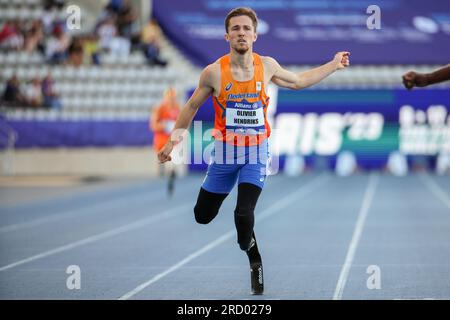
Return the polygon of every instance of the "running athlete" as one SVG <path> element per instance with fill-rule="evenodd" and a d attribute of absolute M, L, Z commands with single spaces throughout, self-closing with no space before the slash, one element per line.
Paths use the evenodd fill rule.
<path fill-rule="evenodd" d="M 404 86 L 409 90 L 413 88 L 414 86 L 419 87 L 426 87 L 426 86 L 446 81 L 450 80 L 450 64 L 437 70 L 431 73 L 426 73 L 424 74 L 413 71 L 406 73 L 402 76 Z"/>
<path fill-rule="evenodd" d="M 268 140 L 270 129 L 266 116 L 269 97 L 267 96 L 266 89 L 270 81 L 282 87 L 298 90 L 317 83 L 337 70 L 349 66 L 349 52 L 338 52 L 331 61 L 321 66 L 299 74 L 288 71 L 281 67 L 275 59 L 253 53 L 252 47 L 257 38 L 257 15 L 251 8 L 240 7 L 230 11 L 225 20 L 225 40 L 230 44 L 230 52 L 205 68 L 201 74 L 198 86 L 182 110 L 176 122 L 175 129 L 187 129 L 200 106 L 212 95 L 215 112 L 214 139 L 214 147 L 213 156 L 207 171 L 206 177 L 200 189 L 197 202 L 194 208 L 195 218 L 198 223 L 206 224 L 212 221 L 217 214 L 222 203 L 234 186 L 238 181 L 238 197 L 234 215 L 237 232 L 237 241 L 240 247 L 248 256 L 250 264 L 252 294 L 263 294 L 264 287 L 262 261 L 258 248 L 254 231 L 254 209 L 265 182 L 268 151 Z M 158 155 L 160 162 L 170 161 L 172 148 L 183 138 L 175 133 Z"/>
<path fill-rule="evenodd" d="M 150 124 L 150 128 L 154 133 L 153 145 L 155 152 L 159 152 L 164 146 L 170 138 L 170 134 L 174 127 L 176 120 L 180 113 L 180 107 L 177 101 L 175 88 L 168 88 L 164 94 L 163 101 L 158 106 L 154 107 L 151 113 Z M 163 174 L 162 170 L 167 169 L 169 178 L 168 183 L 168 195 L 172 196 L 174 191 L 174 187 L 176 175 L 176 168 L 174 164 L 165 168 L 159 167 L 160 174 Z"/>

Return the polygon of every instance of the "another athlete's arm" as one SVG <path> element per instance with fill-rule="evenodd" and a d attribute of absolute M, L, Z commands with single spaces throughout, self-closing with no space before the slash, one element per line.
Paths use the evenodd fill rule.
<path fill-rule="evenodd" d="M 189 128 L 193 119 L 199 108 L 213 92 L 212 77 L 213 77 L 210 66 L 207 66 L 203 71 L 200 77 L 199 84 L 190 98 L 182 109 L 178 117 L 174 128 L 171 135 L 171 138 L 161 150 L 158 154 L 158 160 L 162 163 L 172 160 L 170 154 L 175 144 L 181 141 L 184 130 Z"/>
<path fill-rule="evenodd" d="M 342 69 L 349 66 L 349 52 L 337 52 L 334 59 L 327 63 L 316 68 L 297 74 L 281 67 L 276 60 L 272 58 L 268 58 L 271 68 L 273 72 L 272 81 L 279 86 L 296 90 L 302 89 L 313 85 L 319 82 L 337 70 Z"/>
<path fill-rule="evenodd" d="M 446 66 L 435 71 L 431 73 L 422 74 L 417 72 L 411 71 L 403 75 L 403 82 L 404 86 L 408 89 L 412 89 L 414 86 L 419 87 L 424 87 L 432 84 L 439 83 L 445 81 L 450 80 L 450 64 Z"/>

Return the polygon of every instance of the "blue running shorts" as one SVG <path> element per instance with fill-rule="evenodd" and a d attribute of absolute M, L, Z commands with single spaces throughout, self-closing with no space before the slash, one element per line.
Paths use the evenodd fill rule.
<path fill-rule="evenodd" d="M 228 193 L 232 190 L 237 180 L 240 185 L 240 183 L 250 183 L 259 187 L 262 189 L 267 176 L 267 167 L 269 158 L 268 142 L 266 138 L 261 144 L 254 146 L 234 146 L 221 141 L 215 141 L 206 175 L 202 185 L 205 190 L 216 193 Z"/>

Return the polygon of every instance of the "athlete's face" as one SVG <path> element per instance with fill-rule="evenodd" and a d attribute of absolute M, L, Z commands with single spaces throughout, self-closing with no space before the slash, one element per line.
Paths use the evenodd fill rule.
<path fill-rule="evenodd" d="M 252 44 L 256 41 L 257 35 L 254 28 L 251 18 L 247 16 L 244 15 L 240 16 L 232 17 L 229 22 L 227 34 L 225 34 L 225 39 L 230 43 L 230 47 L 238 53 L 240 54 L 244 54 L 252 48 Z"/>

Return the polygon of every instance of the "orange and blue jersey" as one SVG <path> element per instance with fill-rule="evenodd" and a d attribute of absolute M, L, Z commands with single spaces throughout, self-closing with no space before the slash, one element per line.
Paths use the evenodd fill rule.
<path fill-rule="evenodd" d="M 263 188 L 267 173 L 267 168 L 269 157 L 268 137 L 270 136 L 270 127 L 266 117 L 269 98 L 266 94 L 264 84 L 264 68 L 259 55 L 253 53 L 254 77 L 248 81 L 237 81 L 232 78 L 229 54 L 220 58 L 221 72 L 221 86 L 219 96 L 212 99 L 215 110 L 215 123 L 212 135 L 215 139 L 207 174 L 202 186 L 207 191 L 217 193 L 229 193 L 236 183 L 250 183 L 258 187 Z"/>
<path fill-rule="evenodd" d="M 213 97 L 213 103 L 215 111 L 215 120 L 213 134 L 215 140 L 224 141 L 230 144 L 242 146 L 250 146 L 259 144 L 270 136 L 270 127 L 266 116 L 269 99 L 265 92 L 264 77 L 264 67 L 261 58 L 258 54 L 253 53 L 254 67 L 254 75 L 252 79 L 247 81 L 238 81 L 233 79 L 231 71 L 230 55 L 226 55 L 220 58 L 221 76 L 221 83 L 219 97 Z"/>

